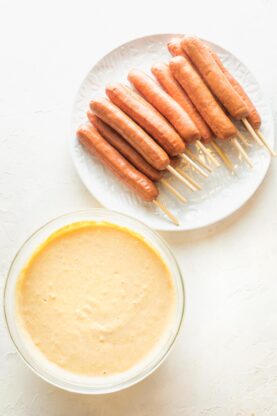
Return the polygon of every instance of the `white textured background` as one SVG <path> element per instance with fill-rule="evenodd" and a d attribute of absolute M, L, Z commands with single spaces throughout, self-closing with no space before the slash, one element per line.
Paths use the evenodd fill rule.
<path fill-rule="evenodd" d="M 98 206 L 77 178 L 69 157 L 67 132 L 72 102 L 80 82 L 93 64 L 111 49 L 128 40 L 142 35 L 165 32 L 195 33 L 220 44 L 240 57 L 256 76 L 268 96 L 277 121 L 277 31 L 276 26 L 277 4 L 276 0 L 208 1 L 123 1 L 29 1 L 0 0 L 0 267 L 1 288 L 10 262 L 16 250 L 29 234 L 42 224 L 53 217 L 72 210 Z M 261 189 L 241 212 L 216 228 L 188 234 L 164 235 L 174 250 L 184 272 L 187 292 L 187 308 L 185 324 L 177 345 L 164 365 L 147 380 L 128 390 L 108 396 L 98 397 L 84 397 L 60 391 L 37 378 L 21 361 L 9 340 L 1 313 L 0 326 L 0 416 L 107 416 L 111 415 L 146 416 L 277 416 L 277 169 L 275 160 Z"/>

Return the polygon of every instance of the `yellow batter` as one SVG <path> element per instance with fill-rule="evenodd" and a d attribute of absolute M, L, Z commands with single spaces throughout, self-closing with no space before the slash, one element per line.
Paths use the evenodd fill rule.
<path fill-rule="evenodd" d="M 22 324 L 39 350 L 52 362 L 68 371 L 83 375 L 102 376 L 119 373 L 129 369 L 145 357 L 158 343 L 168 326 L 175 306 L 175 291 L 170 273 L 160 256 L 140 237 L 129 230 L 107 223 L 81 222 L 66 227 L 53 234 L 35 253 L 22 272 L 17 285 L 17 312 Z"/>

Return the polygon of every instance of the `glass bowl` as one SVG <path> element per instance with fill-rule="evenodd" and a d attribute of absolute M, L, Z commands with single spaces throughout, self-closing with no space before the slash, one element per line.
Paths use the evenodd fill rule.
<path fill-rule="evenodd" d="M 156 233 L 142 223 L 126 215 L 104 209 L 92 209 L 88 210 L 75 212 L 58 217 L 44 225 L 28 238 L 18 251 L 10 267 L 4 289 L 4 311 L 7 327 L 12 340 L 19 353 L 25 362 L 35 373 L 48 382 L 60 388 L 77 393 L 90 394 L 104 394 L 121 390 L 137 383 L 145 378 L 160 366 L 172 348 L 180 329 L 184 314 L 185 296 L 183 279 L 175 257 L 165 241 Z M 57 230 L 67 225 L 81 221 L 94 221 L 99 222 L 104 221 L 127 228 L 141 235 L 145 241 L 157 251 L 163 259 L 171 273 L 176 292 L 176 305 L 173 318 L 165 337 L 153 353 L 149 354 L 139 365 L 126 372 L 111 376 L 97 378 L 74 374 L 58 368 L 43 357 L 27 338 L 16 316 L 16 298 L 15 293 L 17 281 L 21 271 L 38 246 Z"/>

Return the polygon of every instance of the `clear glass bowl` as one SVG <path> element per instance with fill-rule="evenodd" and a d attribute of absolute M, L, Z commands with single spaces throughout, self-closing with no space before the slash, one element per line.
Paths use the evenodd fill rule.
<path fill-rule="evenodd" d="M 114 392 L 128 387 L 142 380 L 158 368 L 170 351 L 175 341 L 180 329 L 184 314 L 185 296 L 183 280 L 180 270 L 173 254 L 164 240 L 156 233 L 142 223 L 128 216 L 104 209 L 92 209 L 84 211 L 75 212 L 61 216 L 47 223 L 28 238 L 17 253 L 10 267 L 4 289 L 4 312 L 9 333 L 14 344 L 24 361 L 35 373 L 48 382 L 56 386 L 69 391 L 86 394 L 100 394 Z M 40 354 L 36 353 L 34 348 L 23 332 L 16 316 L 15 293 L 17 280 L 22 269 L 37 247 L 53 233 L 64 226 L 81 221 L 104 221 L 122 226 L 138 233 L 153 247 L 158 251 L 170 270 L 176 291 L 176 306 L 171 325 L 165 338 L 154 353 L 145 360 L 136 368 L 116 376 L 99 378 L 79 376 L 63 370 L 59 371 L 45 359 L 44 361 Z"/>

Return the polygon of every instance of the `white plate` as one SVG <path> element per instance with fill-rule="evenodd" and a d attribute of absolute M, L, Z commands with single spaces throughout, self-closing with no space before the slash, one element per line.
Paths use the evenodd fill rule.
<path fill-rule="evenodd" d="M 75 133 L 79 125 L 87 121 L 86 114 L 91 99 L 105 95 L 105 87 L 108 83 L 116 81 L 128 83 L 127 78 L 128 71 L 134 67 L 142 69 L 149 73 L 152 64 L 159 61 L 167 61 L 170 57 L 166 45 L 169 40 L 174 37 L 179 37 L 183 35 L 161 34 L 137 39 L 129 42 L 113 50 L 98 62 L 90 71 L 82 83 L 74 103 L 71 124 L 72 131 L 71 152 L 74 164 L 83 182 L 93 196 L 104 206 L 110 209 L 131 215 L 155 229 L 168 231 L 189 230 L 207 226 L 221 220 L 236 211 L 250 198 L 260 185 L 268 169 L 270 162 L 270 157 L 266 151 L 254 144 L 248 151 L 254 165 L 254 169 L 248 169 L 243 162 L 238 161 L 237 154 L 229 143 L 226 147 L 236 165 L 237 176 L 232 176 L 223 165 L 205 180 L 194 173 L 195 178 L 204 186 L 201 192 L 189 193 L 179 181 L 174 178 L 171 183 L 189 199 L 189 203 L 182 205 L 163 189 L 161 198 L 166 205 L 178 218 L 181 226 L 176 227 L 152 204 L 144 203 L 122 185 L 97 160 L 89 155 L 78 142 Z M 270 109 L 261 92 L 259 85 L 251 73 L 240 60 L 230 53 L 217 45 L 207 42 L 219 55 L 226 66 L 241 83 L 256 105 L 262 117 L 263 122 L 262 130 L 269 144 L 274 145 L 274 131 L 272 115 Z"/>

